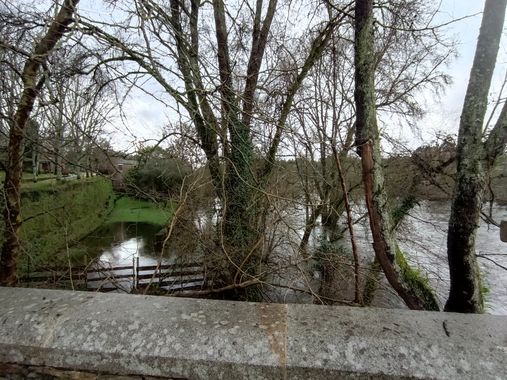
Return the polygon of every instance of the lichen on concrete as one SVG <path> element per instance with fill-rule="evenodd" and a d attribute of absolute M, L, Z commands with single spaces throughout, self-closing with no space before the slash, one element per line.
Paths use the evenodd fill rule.
<path fill-rule="evenodd" d="M 220 301 L 30 289 L 0 288 L 0 363 L 29 368 L 54 368 L 67 371 L 116 376 L 136 376 L 185 379 L 310 379 L 361 378 L 470 378 L 493 379 L 504 373 L 507 360 L 507 319 L 501 317 L 422 312 L 309 305 L 285 305 Z"/>

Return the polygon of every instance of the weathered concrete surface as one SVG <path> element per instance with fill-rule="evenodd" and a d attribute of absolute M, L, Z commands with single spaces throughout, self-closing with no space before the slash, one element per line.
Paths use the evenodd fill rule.
<path fill-rule="evenodd" d="M 51 380 L 55 379 L 68 380 L 179 380 L 177 379 L 169 379 L 165 377 L 155 377 L 135 375 L 119 375 L 99 374 L 99 373 L 68 370 L 43 366 L 30 366 L 11 364 L 4 364 L 0 363 L 0 379 L 14 380 L 37 379 Z"/>
<path fill-rule="evenodd" d="M 0 364 L 0 376 L 15 378 L 12 368 L 21 368 L 28 373 L 32 369 L 82 373 L 102 378 L 147 376 L 180 379 L 306 379 L 369 378 L 436 378 L 443 379 L 464 378 L 507 379 L 507 318 L 501 317 L 373 309 L 303 305 L 260 304 L 143 296 L 29 289 L 0 288 Z M 2 368 L 10 368 L 10 375 L 2 373 Z"/>

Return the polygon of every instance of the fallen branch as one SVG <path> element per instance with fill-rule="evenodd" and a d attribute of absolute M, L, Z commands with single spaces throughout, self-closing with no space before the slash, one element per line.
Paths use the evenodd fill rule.
<path fill-rule="evenodd" d="M 312 295 L 315 295 L 313 291 L 281 284 L 263 283 L 266 285 L 273 287 L 283 288 Z M 322 299 L 340 304 L 351 306 L 361 306 L 361 305 L 353 301 L 341 300 L 323 296 L 318 294 L 318 298 Z"/>
<path fill-rule="evenodd" d="M 205 296 L 205 295 L 221 293 L 227 291 L 237 289 L 243 289 L 255 285 L 263 283 L 259 280 L 255 279 L 256 280 L 251 280 L 243 282 L 238 284 L 234 284 L 228 285 L 224 287 L 212 289 L 207 289 L 192 291 L 177 293 L 169 293 L 165 296 L 178 297 L 194 297 Z"/>

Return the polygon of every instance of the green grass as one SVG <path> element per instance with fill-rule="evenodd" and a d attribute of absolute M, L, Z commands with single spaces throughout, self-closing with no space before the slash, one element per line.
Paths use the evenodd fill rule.
<path fill-rule="evenodd" d="M 158 204 L 143 200 L 126 197 L 122 197 L 116 200 L 113 210 L 106 219 L 106 223 L 125 222 L 152 223 L 156 225 L 165 226 L 173 214 L 174 210 L 174 203 Z"/>
<path fill-rule="evenodd" d="M 21 252 L 18 261 L 18 270 L 23 272 L 29 267 L 33 269 L 42 266 L 55 266 L 67 264 L 68 259 L 74 262 L 74 258 L 62 254 L 62 250 L 78 241 L 101 225 L 113 207 L 113 194 L 110 180 L 98 177 L 93 178 L 52 183 L 44 183 L 49 181 L 43 181 L 28 187 L 22 187 L 21 197 L 22 199 L 21 218 L 24 222 L 20 230 L 21 246 Z M 3 223 L 0 223 L 0 230 L 3 230 Z"/>
<path fill-rule="evenodd" d="M 64 191 L 71 188 L 84 186 L 89 183 L 93 183 L 99 181 L 101 181 L 101 177 L 97 176 L 93 177 L 79 179 L 59 180 L 52 178 L 35 182 L 22 182 L 21 187 L 22 194 L 27 194 L 41 192 L 47 192 Z"/>
<path fill-rule="evenodd" d="M 38 181 L 43 181 L 56 178 L 56 175 L 52 173 L 42 173 L 37 176 Z M 23 182 L 21 183 L 26 183 L 33 182 L 33 177 L 34 179 L 33 173 L 25 172 L 23 172 L 21 181 Z M 0 171 L 0 181 L 3 182 L 5 178 L 5 173 L 4 171 Z"/>
<path fill-rule="evenodd" d="M 56 175 L 52 173 L 42 173 L 37 175 L 37 181 L 43 181 L 56 178 Z M 24 172 L 22 176 L 22 181 L 23 183 L 32 182 L 34 178 L 33 173 L 30 173 Z"/>
<path fill-rule="evenodd" d="M 23 172 L 21 180 L 21 191 L 38 191 L 51 190 L 57 188 L 59 188 L 69 182 L 76 181 L 91 180 L 96 177 L 87 178 L 83 175 L 81 179 L 77 180 L 76 178 L 66 179 L 64 176 L 63 180 L 57 180 L 55 174 L 51 173 L 42 173 L 37 176 L 37 182 L 32 181 L 34 177 L 32 173 L 27 172 Z M 0 170 L 0 185 L 2 186 L 5 179 L 5 172 Z"/>

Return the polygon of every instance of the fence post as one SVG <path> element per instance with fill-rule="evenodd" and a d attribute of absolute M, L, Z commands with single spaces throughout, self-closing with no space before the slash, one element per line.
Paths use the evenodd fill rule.
<path fill-rule="evenodd" d="M 159 261 L 157 263 L 158 268 L 159 280 L 159 290 L 161 289 L 162 285 L 162 270 L 161 265 L 162 267 L 162 263 L 163 262 Z"/>
<path fill-rule="evenodd" d="M 30 270 L 31 272 L 30 264 L 31 260 L 31 256 L 29 255 L 28 254 L 27 267 L 27 282 L 29 286 L 31 282 L 31 281 Z"/>
<path fill-rule="evenodd" d="M 84 270 L 83 277 L 84 275 L 85 290 L 88 290 L 88 264 L 88 258 L 86 253 L 84 257 L 85 261 Z"/>
<path fill-rule="evenodd" d="M 136 275 L 135 260 L 135 256 L 133 256 L 132 261 L 132 267 L 133 273 L 132 282 L 132 286 L 131 293 L 133 293 L 136 288 Z"/>
<path fill-rule="evenodd" d="M 203 261 L 202 265 L 203 277 L 203 288 L 207 288 L 207 270 L 206 265 Z"/>
<path fill-rule="evenodd" d="M 139 256 L 137 256 L 136 259 L 136 289 L 138 289 L 139 285 Z"/>

